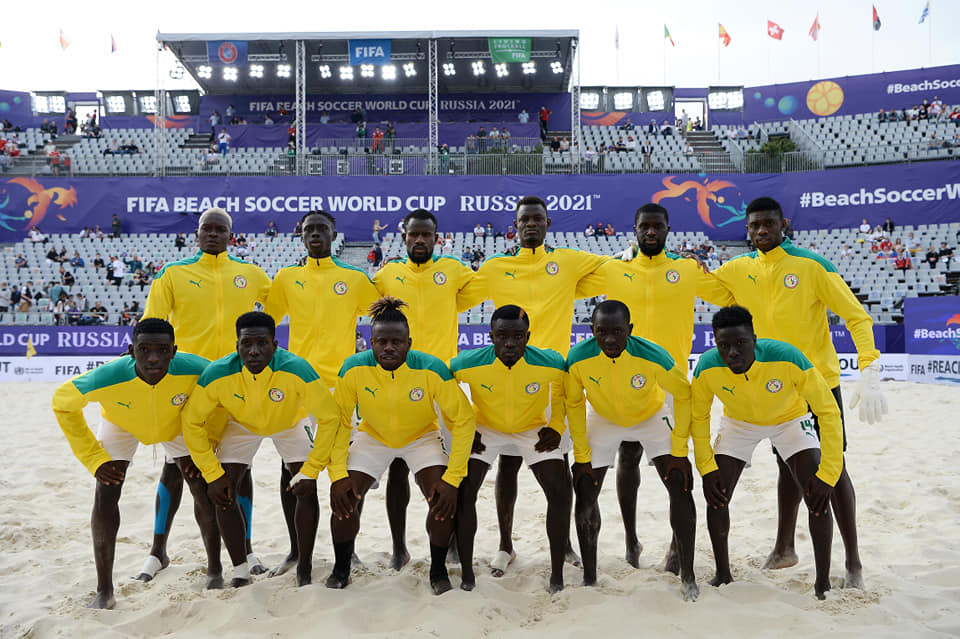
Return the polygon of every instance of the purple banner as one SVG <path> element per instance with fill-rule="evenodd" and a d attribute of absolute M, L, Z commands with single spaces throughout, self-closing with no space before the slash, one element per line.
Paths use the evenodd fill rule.
<path fill-rule="evenodd" d="M 906 348 L 908 353 L 917 354 L 960 355 L 960 296 L 935 296 L 934 297 L 906 298 L 904 307 Z"/>
<path fill-rule="evenodd" d="M 744 104 L 743 115 L 745 122 L 785 119 L 801 119 L 861 113 L 876 113 L 881 108 L 909 109 L 926 99 L 932 102 L 937 96 L 947 105 L 960 103 L 960 64 L 938 67 L 843 77 L 785 84 L 749 87 L 743 89 Z"/>
<path fill-rule="evenodd" d="M 30 94 L 26 92 L 8 91 L 0 90 L 0 121 L 9 119 L 11 123 L 22 128 L 26 128 L 33 120 L 32 106 Z"/>

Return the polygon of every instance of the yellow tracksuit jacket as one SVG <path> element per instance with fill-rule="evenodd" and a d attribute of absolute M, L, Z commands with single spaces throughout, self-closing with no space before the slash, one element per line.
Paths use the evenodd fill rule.
<path fill-rule="evenodd" d="M 313 450 L 300 471 L 314 479 L 327 463 L 338 421 L 338 412 L 328 388 L 307 361 L 283 349 L 278 349 L 269 364 L 261 373 L 254 375 L 244 367 L 237 353 L 212 362 L 197 381 L 197 389 L 188 402 L 183 415 L 183 436 L 194 461 L 208 483 L 225 474 L 210 445 L 205 427 L 205 420 L 215 408 L 223 406 L 232 418 L 254 434 L 269 436 L 293 427 L 303 413 L 312 414 L 317 421 Z"/>
<path fill-rule="evenodd" d="M 408 320 L 413 349 L 433 355 L 447 362 L 457 355 L 459 331 L 458 313 L 476 304 L 464 305 L 469 302 L 461 292 L 473 279 L 474 273 L 469 266 L 452 257 L 435 255 L 424 264 L 417 264 L 408 258 L 390 262 L 376 273 L 372 279 L 380 294 L 394 296 L 406 302 L 409 306 L 404 312 Z"/>
<path fill-rule="evenodd" d="M 621 301 L 629 307 L 634 335 L 653 341 L 667 350 L 676 363 L 682 364 L 688 361 L 691 350 L 694 331 L 695 301 L 697 297 L 720 306 L 731 305 L 733 297 L 717 284 L 714 275 L 705 273 L 694 260 L 683 258 L 673 253 L 663 251 L 657 255 L 649 257 L 641 253 L 629 262 L 614 259 L 603 263 L 597 270 L 579 282 L 576 297 L 592 297 L 605 294 L 608 299 Z"/>
<path fill-rule="evenodd" d="M 90 402 L 99 402 L 102 417 L 133 435 L 142 443 L 147 445 L 173 440 L 181 434 L 181 412 L 187 399 L 194 391 L 198 378 L 209 363 L 206 359 L 191 354 L 178 352 L 171 361 L 166 375 L 156 385 L 151 386 L 137 376 L 134 357 L 124 356 L 110 361 L 93 370 L 63 383 L 54 393 L 52 407 L 57 420 L 77 458 L 93 475 L 102 463 L 112 460 L 88 426 L 83 414 L 83 408 Z"/>
<path fill-rule="evenodd" d="M 756 334 L 760 337 L 785 341 L 799 348 L 821 373 L 831 389 L 839 384 L 840 375 L 839 361 L 831 338 L 826 312 L 828 308 L 844 319 L 859 354 L 859 367 L 863 369 L 879 358 L 880 354 L 875 346 L 872 320 L 830 261 L 811 251 L 794 246 L 788 238 L 781 245 L 766 253 L 756 251 L 736 257 L 714 271 L 717 281 L 733 294 L 738 305 L 746 307 L 753 315 Z"/>
<path fill-rule="evenodd" d="M 817 476 L 831 486 L 836 485 L 843 468 L 842 431 L 840 412 L 829 386 L 820 373 L 800 350 L 788 343 L 770 339 L 758 339 L 755 351 L 756 360 L 745 374 L 735 374 L 725 365 L 716 349 L 710 350 L 699 359 L 692 384 L 692 422 L 691 429 L 697 466 L 702 475 L 717 469 L 710 441 L 710 414 L 714 395 L 724 404 L 724 414 L 730 418 L 760 426 L 775 426 L 797 418 L 812 410 L 819 420 L 820 432 L 821 461 Z M 809 427 L 803 426 L 809 436 L 816 437 L 811 417 Z"/>
<path fill-rule="evenodd" d="M 562 434 L 564 430 L 562 388 L 565 375 L 565 362 L 558 352 L 527 346 L 521 360 L 509 368 L 495 356 L 494 347 L 490 346 L 463 352 L 451 361 L 450 368 L 456 380 L 469 385 L 477 423 L 500 432 L 517 433 L 539 428 L 546 425 Z M 554 405 L 549 425 L 545 413 L 552 400 L 561 402 Z M 559 392 L 551 394 L 551 388 L 559 388 Z"/>
<path fill-rule="evenodd" d="M 386 371 L 376 361 L 372 351 L 357 353 L 346 360 L 340 371 L 334 396 L 340 411 L 340 423 L 329 464 L 329 474 L 332 482 L 348 476 L 347 459 L 352 429 L 351 419 L 355 406 L 363 419 L 357 428 L 388 447 L 402 448 L 428 432 L 438 430 L 438 421 L 434 406 L 436 401 L 444 415 L 446 427 L 453 434 L 447 469 L 442 479 L 456 488 L 465 475 L 475 431 L 475 418 L 468 402 L 446 364 L 434 356 L 410 350 L 404 364 L 394 371 Z"/>
<path fill-rule="evenodd" d="M 650 341 L 634 336 L 629 336 L 625 350 L 617 359 L 611 359 L 602 352 L 595 338 L 590 338 L 574 346 L 568 355 L 565 391 L 568 422 L 573 443 L 575 461 L 579 463 L 591 462 L 591 453 L 586 434 L 586 401 L 590 402 L 597 414 L 622 427 L 631 427 L 648 419 L 663 406 L 666 390 L 673 396 L 674 422 L 666 424 L 671 428 L 672 456 L 687 457 L 690 422 L 690 385 L 687 380 L 686 363 L 677 364 L 665 349 Z"/>
<path fill-rule="evenodd" d="M 235 320 L 242 314 L 253 310 L 256 302 L 264 303 L 270 286 L 270 279 L 260 267 L 231 256 L 226 251 L 215 256 L 199 251 L 194 256 L 165 265 L 151 283 L 143 317 L 156 317 L 168 320 L 175 328 L 177 349 L 213 360 L 220 358 L 234 351 L 236 342 Z"/>
<path fill-rule="evenodd" d="M 379 296 L 369 277 L 360 269 L 334 258 L 308 258 L 305 266 L 291 266 L 281 269 L 276 275 L 263 309 L 279 323 L 285 315 L 290 317 L 289 351 L 307 360 L 329 388 L 335 387 L 338 371 L 344 360 L 356 351 L 356 317 L 367 313 L 370 306 Z"/>
<path fill-rule="evenodd" d="M 515 255 L 497 254 L 484 261 L 472 282 L 467 287 L 465 301 L 471 306 L 485 299 L 492 299 L 497 307 L 512 303 L 524 309 L 530 317 L 530 344 L 545 349 L 552 349 L 565 356 L 570 349 L 575 293 L 579 281 L 596 270 L 599 265 L 610 258 L 567 248 L 550 248 L 541 246 L 534 249 L 519 248 Z"/>

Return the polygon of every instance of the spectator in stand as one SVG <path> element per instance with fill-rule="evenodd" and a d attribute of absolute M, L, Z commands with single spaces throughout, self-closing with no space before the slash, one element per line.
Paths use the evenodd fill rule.
<path fill-rule="evenodd" d="M 218 154 L 223 155 L 227 153 L 229 148 L 229 144 L 232 139 L 232 137 L 225 128 L 222 128 L 220 133 L 217 138 L 218 144 Z"/>
<path fill-rule="evenodd" d="M 356 133 L 358 142 L 361 146 L 365 147 L 365 140 L 367 136 L 366 126 L 366 122 L 361 120 L 356 127 Z"/>
<path fill-rule="evenodd" d="M 852 251 L 850 245 L 845 245 L 839 256 L 842 259 L 850 259 L 852 256 Z"/>
<path fill-rule="evenodd" d="M 40 243 L 48 243 L 48 238 L 40 231 L 38 227 L 32 227 L 29 232 L 29 238 L 31 242 L 35 244 Z"/>
<path fill-rule="evenodd" d="M 881 225 L 876 225 L 873 230 L 870 237 L 872 241 L 877 242 L 881 241 L 885 237 L 885 233 L 884 233 Z"/>
<path fill-rule="evenodd" d="M 443 243 L 441 249 L 441 254 L 446 255 L 452 255 L 453 253 L 454 243 L 452 234 L 448 233 L 444 238 Z"/>
<path fill-rule="evenodd" d="M 93 265 L 97 273 L 100 268 L 105 268 L 105 264 L 101 254 L 97 252 L 93 261 Z"/>
<path fill-rule="evenodd" d="M 118 256 L 114 256 L 111 263 L 112 271 L 112 281 L 113 285 L 119 288 L 126 274 L 126 266 L 122 260 Z"/>
<path fill-rule="evenodd" d="M 872 228 L 866 218 L 863 218 L 861 223 L 859 227 L 860 237 L 859 241 L 862 242 L 868 239 L 871 234 Z"/>
<path fill-rule="evenodd" d="M 11 304 L 11 290 L 5 280 L 0 283 L 0 313 L 5 313 L 9 311 Z"/>
<path fill-rule="evenodd" d="M 896 268 L 902 271 L 905 271 L 912 268 L 912 263 L 908 253 L 905 251 L 901 251 L 896 254 L 895 261 L 895 268 Z"/>
<path fill-rule="evenodd" d="M 55 248 L 51 246 L 46 255 L 46 261 L 48 264 L 59 263 L 59 257 L 57 252 Z"/>
<path fill-rule="evenodd" d="M 516 230 L 512 224 L 508 226 L 507 230 L 504 238 L 508 241 L 514 241 L 516 237 Z"/>
<path fill-rule="evenodd" d="M 79 252 L 75 251 L 69 263 L 72 268 L 81 268 L 85 267 L 85 263 L 83 259 L 80 255 Z"/>
<path fill-rule="evenodd" d="M 133 281 L 134 285 L 139 285 L 141 292 L 145 289 L 144 288 L 150 284 L 150 279 L 146 272 L 142 268 L 135 271 Z"/>
<path fill-rule="evenodd" d="M 47 311 L 53 313 L 54 323 L 56 325 L 64 325 L 66 322 L 66 307 L 67 297 L 66 293 L 61 292 L 56 300 L 52 298 L 49 300 L 46 309 Z"/>
<path fill-rule="evenodd" d="M 559 139 L 555 135 L 550 142 L 550 147 L 551 151 L 555 152 L 559 152 L 561 147 Z"/>
<path fill-rule="evenodd" d="M 924 99 L 917 109 L 917 120 L 925 120 L 929 119 L 929 103 L 927 99 Z"/>
<path fill-rule="evenodd" d="M 33 291 L 33 281 L 27 281 L 26 285 L 20 289 L 19 294 L 20 294 L 19 303 L 17 310 L 20 312 L 29 312 L 34 303 L 35 298 L 38 294 Z"/>
<path fill-rule="evenodd" d="M 64 130 L 66 134 L 70 135 L 74 135 L 76 131 L 78 122 L 75 114 L 73 110 L 68 108 L 65 117 L 65 123 Z"/>
<path fill-rule="evenodd" d="M 491 130 L 488 135 L 489 140 L 491 148 L 495 150 L 500 150 L 500 132 L 497 126 L 493 126 Z"/>
<path fill-rule="evenodd" d="M 215 108 L 209 117 L 209 121 L 212 128 L 216 127 L 220 125 L 222 120 L 221 116 Z"/>
<path fill-rule="evenodd" d="M 379 243 L 374 243 L 367 257 L 367 260 L 369 267 L 370 274 L 373 275 L 379 268 L 383 260 L 383 253 Z"/>
<path fill-rule="evenodd" d="M 465 246 L 461 254 L 461 261 L 465 263 L 470 263 L 472 259 L 472 250 L 468 247 Z"/>
<path fill-rule="evenodd" d="M 374 244 L 378 246 L 380 245 L 382 240 L 380 232 L 387 229 L 389 227 L 385 224 L 381 224 L 379 219 L 375 219 L 373 224 L 372 231 L 372 236 Z"/>
<path fill-rule="evenodd" d="M 886 109 L 881 108 L 878 114 L 878 122 L 884 123 L 889 121 L 889 118 L 885 110 Z"/>
<path fill-rule="evenodd" d="M 177 248 L 179 253 L 185 247 L 186 243 L 185 237 L 183 233 L 179 232 L 176 237 L 174 243 L 175 248 Z"/>
<path fill-rule="evenodd" d="M 72 176 L 72 159 L 67 151 L 63 151 L 61 154 L 61 163 L 62 173 L 67 176 Z"/>
<path fill-rule="evenodd" d="M 570 145 L 569 139 L 566 137 L 562 137 L 560 141 L 560 151 L 565 152 L 569 151 Z"/>
<path fill-rule="evenodd" d="M 485 234 L 485 230 L 483 226 L 478 222 L 473 229 L 473 233 L 476 238 L 483 238 Z"/>
<path fill-rule="evenodd" d="M 384 150 L 384 134 L 380 127 L 375 127 L 375 130 L 373 134 L 373 139 L 372 152 L 377 153 L 382 153 Z"/>
<path fill-rule="evenodd" d="M 143 264 L 136 253 L 133 253 L 130 259 L 125 259 L 124 261 L 128 272 L 134 272 L 139 269 L 142 269 Z"/>
<path fill-rule="evenodd" d="M 672 135 L 672 128 L 669 122 L 666 118 L 661 125 L 661 135 L 668 136 Z"/>
<path fill-rule="evenodd" d="M 359 124 L 365 120 L 364 114 L 360 107 L 356 107 L 352 112 L 350 116 L 350 121 L 355 124 Z"/>
<path fill-rule="evenodd" d="M 8 120 L 10 119 L 4 119 L 3 122 L 3 131 L 11 131 L 14 129 L 14 125 Z M 49 121 L 45 119 L 44 121 L 45 125 Z"/>
<path fill-rule="evenodd" d="M 296 139 L 296 123 L 295 121 L 288 124 L 288 148 L 291 142 L 295 143 Z"/>
<path fill-rule="evenodd" d="M 102 303 L 100 300 L 96 300 L 94 305 L 90 310 L 91 324 L 103 324 L 107 319 L 109 311 Z"/>
<path fill-rule="evenodd" d="M 895 225 L 892 221 L 890 217 L 887 217 L 882 227 L 883 231 L 884 231 L 889 235 L 893 233 L 895 229 Z"/>
<path fill-rule="evenodd" d="M 467 137 L 465 141 L 465 153 L 476 153 L 478 148 L 476 136 L 471 132 Z"/>
<path fill-rule="evenodd" d="M 549 119 L 552 112 L 545 106 L 541 106 L 538 116 L 540 128 L 540 135 L 542 140 L 545 140 L 547 136 L 549 128 Z"/>
<path fill-rule="evenodd" d="M 71 287 L 76 283 L 75 277 L 73 276 L 72 272 L 66 270 L 61 267 L 60 277 L 61 275 L 61 281 L 64 286 Z"/>
<path fill-rule="evenodd" d="M 610 224 L 609 223 L 605 226 L 604 231 L 604 235 L 608 237 L 611 237 L 615 235 L 615 231 L 614 227 Z"/>
<path fill-rule="evenodd" d="M 263 125 L 270 126 L 275 124 L 275 123 L 272 117 L 269 113 L 265 113 Z"/>
<path fill-rule="evenodd" d="M 478 149 L 480 153 L 486 152 L 487 146 L 487 133 L 484 127 L 482 125 L 476 135 L 477 140 L 478 144 Z"/>
<path fill-rule="evenodd" d="M 328 124 L 330 122 L 330 118 L 329 114 L 325 111 L 323 111 L 320 117 L 320 123 L 324 124 Z"/>
<path fill-rule="evenodd" d="M 592 237 L 594 236 L 596 231 L 595 230 L 592 224 L 588 224 L 584 231 L 584 236 L 587 237 Z"/>
<path fill-rule="evenodd" d="M 525 108 L 521 108 L 521 110 L 518 115 L 518 119 L 519 123 L 524 124 L 528 123 L 530 117 Z"/>
<path fill-rule="evenodd" d="M 931 133 L 927 145 L 929 149 L 939 149 L 943 147 L 943 140 L 937 137 L 935 133 Z"/>
<path fill-rule="evenodd" d="M 627 147 L 625 143 L 622 138 L 618 138 L 618 139 L 614 147 L 614 150 L 619 153 L 627 152 Z"/>
<path fill-rule="evenodd" d="M 879 245 L 879 249 L 882 251 L 887 252 L 893 249 L 893 245 L 888 237 L 885 236 L 880 239 Z"/>
<path fill-rule="evenodd" d="M 275 238 L 278 233 L 277 229 L 273 220 L 270 220 L 266 229 L 264 233 L 268 238 Z"/>
<path fill-rule="evenodd" d="M 117 213 L 113 214 L 111 223 L 112 233 L 111 238 L 117 239 L 121 236 L 122 232 L 122 223 Z"/>
<path fill-rule="evenodd" d="M 385 148 L 388 152 L 393 152 L 396 136 L 396 131 L 391 121 L 387 121 L 384 132 Z"/>
<path fill-rule="evenodd" d="M 505 126 L 500 132 L 501 145 L 505 151 L 510 151 L 510 147 L 512 135 Z"/>
<path fill-rule="evenodd" d="M 948 247 L 946 242 L 941 242 L 941 246 L 938 254 L 941 262 L 948 271 L 950 266 L 954 251 L 953 247 Z"/>
<path fill-rule="evenodd" d="M 689 140 L 688 139 L 685 143 L 684 152 L 683 150 L 684 155 L 688 156 L 692 156 L 694 154 L 694 150 Z"/>
<path fill-rule="evenodd" d="M 50 144 L 46 146 L 51 148 L 47 153 L 48 163 L 51 169 L 52 176 L 60 176 L 60 154 L 56 147 Z"/>

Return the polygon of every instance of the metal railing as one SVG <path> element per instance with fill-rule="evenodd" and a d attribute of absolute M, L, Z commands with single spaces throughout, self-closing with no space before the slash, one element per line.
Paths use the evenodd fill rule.
<path fill-rule="evenodd" d="M 820 170 L 824 169 L 824 159 L 822 153 L 806 151 L 795 151 L 783 153 L 772 154 L 752 152 L 744 154 L 743 167 L 743 173 L 771 173 L 798 172 Z"/>

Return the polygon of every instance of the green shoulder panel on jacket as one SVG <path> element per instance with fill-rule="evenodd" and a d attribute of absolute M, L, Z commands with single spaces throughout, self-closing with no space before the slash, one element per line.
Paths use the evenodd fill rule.
<path fill-rule="evenodd" d="M 440 376 L 443 381 L 448 381 L 453 379 L 453 375 L 447 365 L 440 359 L 432 355 L 418 351 L 410 350 L 407 355 L 406 363 L 409 368 L 416 370 L 431 370 Z"/>
<path fill-rule="evenodd" d="M 129 381 L 137 377 L 135 366 L 135 360 L 129 356 L 123 356 L 103 364 L 92 371 L 74 379 L 73 383 L 79 392 L 84 395 L 99 389 Z"/>
<path fill-rule="evenodd" d="M 543 349 L 527 345 L 523 358 L 526 363 L 530 365 L 565 370 L 565 362 L 563 358 L 557 351 L 550 349 Z"/>
<path fill-rule="evenodd" d="M 318 375 L 309 363 L 304 359 L 284 349 L 278 348 L 274 355 L 270 364 L 271 368 L 276 371 L 284 371 L 296 375 L 308 384 L 319 379 Z"/>
<path fill-rule="evenodd" d="M 655 363 L 667 370 L 672 370 L 676 364 L 674 360 L 664 348 L 655 343 L 645 339 L 631 335 L 628 337 L 626 349 L 629 354 L 635 357 L 642 358 Z"/>
<path fill-rule="evenodd" d="M 344 269 L 358 272 L 372 284 L 372 281 L 369 276 L 364 269 L 358 267 L 345 262 L 335 257 L 331 257 L 332 262 L 339 267 Z"/>
<path fill-rule="evenodd" d="M 800 350 L 794 346 L 788 343 L 771 339 L 757 339 L 756 360 L 760 362 L 772 362 L 783 361 L 793 363 L 802 370 L 806 370 L 812 368 L 812 364 Z"/>
<path fill-rule="evenodd" d="M 789 239 L 785 239 L 781 245 L 786 253 L 794 257 L 809 259 L 816 262 L 828 272 L 834 273 L 838 272 L 834 264 L 824 257 L 810 250 L 794 246 Z"/>
<path fill-rule="evenodd" d="M 494 347 L 491 345 L 461 352 L 452 359 L 450 363 L 450 370 L 455 373 L 464 369 L 485 366 L 492 364 L 496 358 Z"/>
<path fill-rule="evenodd" d="M 198 250 L 198 252 L 192 256 L 166 264 L 155 274 L 154 280 L 161 278 L 167 270 L 173 267 L 190 265 L 198 262 L 203 253 Z"/>
<path fill-rule="evenodd" d="M 363 352 L 352 355 L 345 360 L 338 373 L 338 377 L 343 378 L 350 369 L 356 367 L 376 367 L 377 363 L 371 349 Z"/>
<path fill-rule="evenodd" d="M 200 356 L 190 353 L 178 351 L 171 362 L 168 371 L 169 374 L 178 375 L 195 375 L 199 376 L 209 365 L 210 361 Z"/>
<path fill-rule="evenodd" d="M 712 368 L 724 368 L 726 365 L 721 358 L 717 349 L 713 348 L 702 355 L 699 359 L 693 374 L 694 378 L 697 378 L 703 372 Z"/>
<path fill-rule="evenodd" d="M 218 379 L 239 373 L 242 369 L 242 361 L 237 353 L 233 353 L 210 363 L 203 372 L 197 382 L 199 386 L 205 387 Z"/>
<path fill-rule="evenodd" d="M 569 371 L 573 365 L 580 361 L 586 360 L 600 355 L 601 351 L 595 337 L 592 337 L 578 343 L 569 350 L 565 369 Z"/>

